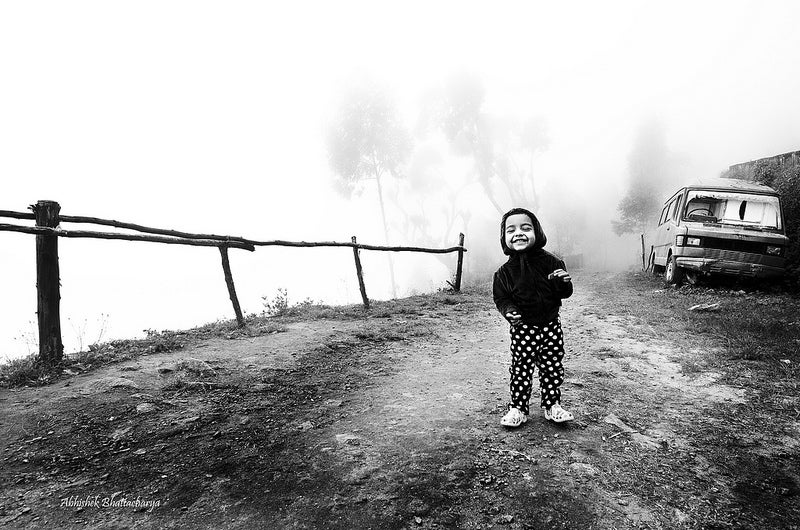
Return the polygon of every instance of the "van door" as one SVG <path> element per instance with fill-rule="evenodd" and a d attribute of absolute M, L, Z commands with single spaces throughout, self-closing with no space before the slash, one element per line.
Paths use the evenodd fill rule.
<path fill-rule="evenodd" d="M 654 254 L 653 265 L 659 267 L 663 267 L 665 263 L 665 253 L 663 248 L 664 232 L 666 229 L 665 222 L 670 205 L 669 201 L 662 209 L 654 235 L 653 242 L 653 252 Z"/>
<path fill-rule="evenodd" d="M 655 234 L 654 249 L 655 257 L 654 264 L 665 268 L 670 247 L 674 240 L 676 223 L 675 219 L 679 218 L 676 211 L 679 205 L 682 194 L 678 193 L 666 205 L 662 211 L 657 229 Z"/>

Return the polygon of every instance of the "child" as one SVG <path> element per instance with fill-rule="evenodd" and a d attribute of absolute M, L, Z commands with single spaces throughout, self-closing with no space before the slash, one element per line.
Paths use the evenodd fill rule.
<path fill-rule="evenodd" d="M 531 396 L 534 365 L 539 371 L 539 386 L 545 418 L 558 423 L 574 419 L 573 415 L 560 406 L 560 387 L 564 377 L 562 362 L 564 352 L 559 313 L 562 299 L 567 298 L 573 293 L 573 286 L 563 261 L 542 249 L 546 243 L 546 237 L 536 216 L 524 208 L 514 208 L 504 215 L 501 222 L 501 247 L 509 259 L 495 273 L 493 283 L 493 297 L 498 310 L 510 324 L 512 364 L 509 370 L 511 399 L 508 411 L 501 420 L 501 426 L 517 427 L 526 422 L 529 410 L 528 403 Z"/>

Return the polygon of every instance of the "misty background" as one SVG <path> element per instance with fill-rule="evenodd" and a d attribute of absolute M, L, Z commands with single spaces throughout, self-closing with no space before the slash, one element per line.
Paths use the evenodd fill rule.
<path fill-rule="evenodd" d="M 661 5 L 632 2 L 511 2 L 500 5 L 474 2 L 298 2 L 280 6 L 257 2 L 70 2 L 7 2 L 0 5 L 0 209 L 22 211 L 38 200 L 58 200 L 62 214 L 99 217 L 185 231 L 234 235 L 261 240 L 349 241 L 354 234 L 364 243 L 450 247 L 465 233 L 467 281 L 480 282 L 504 260 L 498 241 L 500 213 L 515 205 L 536 210 L 549 238 L 548 251 L 581 257 L 587 270 L 619 270 L 641 266 L 638 233 L 615 234 L 620 202 L 645 174 L 663 184 L 665 196 L 680 180 L 720 174 L 732 164 L 800 149 L 800 36 L 796 30 L 800 6 L 792 2 L 673 2 Z M 62 332 L 66 353 L 109 339 L 143 336 L 143 330 L 181 329 L 233 316 L 217 249 L 145 243 L 60 238 Z M 359 303 L 360 299 L 351 250 L 262 247 L 253 252 L 230 251 L 234 280 L 244 313 L 260 313 L 279 288 L 287 289 L 289 302 Z M 0 231 L 0 360 L 36 352 L 35 237 Z M 455 270 L 456 257 L 392 253 L 397 297 L 444 288 Z M 393 297 L 387 253 L 362 251 L 367 291 L 374 300 Z M 381 198 L 374 172 L 357 170 L 365 145 L 353 141 L 366 115 L 379 132 Z"/>

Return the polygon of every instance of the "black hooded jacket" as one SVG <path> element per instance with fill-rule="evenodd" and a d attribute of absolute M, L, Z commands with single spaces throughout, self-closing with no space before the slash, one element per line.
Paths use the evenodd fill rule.
<path fill-rule="evenodd" d="M 507 313 L 516 311 L 521 315 L 523 323 L 537 325 L 547 324 L 558 316 L 561 300 L 572 295 L 573 287 L 572 282 L 564 282 L 557 278 L 548 279 L 548 275 L 558 268 L 566 270 L 564 262 L 543 249 L 547 239 L 536 216 L 530 211 L 516 207 L 505 214 L 501 222 L 501 246 L 504 252 L 510 258 L 494 273 L 493 286 L 493 297 L 497 308 L 504 317 Z M 533 220 L 535 241 L 531 247 L 522 252 L 518 252 L 508 247 L 505 242 L 505 226 L 507 218 L 515 214 L 526 214 Z"/>

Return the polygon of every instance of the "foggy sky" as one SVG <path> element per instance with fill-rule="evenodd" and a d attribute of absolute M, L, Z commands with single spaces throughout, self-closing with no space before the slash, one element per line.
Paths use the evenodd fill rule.
<path fill-rule="evenodd" d="M 59 200 L 64 214 L 103 217 L 189 231 L 223 233 L 260 239 L 349 240 L 380 244 L 383 238 L 374 193 L 369 191 L 349 205 L 333 192 L 324 143 L 326 127 L 344 90 L 362 76 L 386 85 L 411 128 L 423 98 L 453 72 L 468 71 L 480 76 L 486 86 L 486 112 L 499 116 L 537 115 L 547 123 L 550 145 L 535 161 L 536 189 L 543 197 L 568 196 L 585 209 L 594 243 L 622 245 L 623 263 L 633 262 L 622 241 L 610 236 L 610 222 L 627 184 L 626 161 L 638 126 L 646 119 L 658 119 L 665 128 L 669 149 L 680 158 L 685 174 L 716 176 L 730 164 L 800 149 L 800 34 L 795 30 L 800 8 L 795 2 L 672 2 L 660 5 L 637 2 L 512 2 L 501 5 L 473 2 L 295 2 L 281 6 L 258 2 L 141 2 L 126 4 L 99 2 L 7 2 L 0 4 L 0 169 L 3 186 L 0 209 L 21 210 L 41 199 Z M 107 320 L 106 338 L 134 335 L 142 330 L 187 327 L 231 316 L 217 251 L 156 244 L 61 240 L 62 324 L 67 345 L 76 343 L 74 323 L 88 322 L 84 342 L 94 341 L 100 321 Z M 287 286 L 291 297 L 355 303 L 360 298 L 347 251 L 259 249 L 254 253 L 231 251 L 234 275 L 245 312 L 259 312 L 261 297 Z M 20 352 L 20 337 L 35 319 L 34 237 L 0 231 L 0 355 Z M 407 292 L 440 287 L 453 268 L 410 258 L 397 265 Z M 477 214 L 468 226 L 467 241 L 496 232 L 497 215 L 472 192 Z M 370 296 L 387 297 L 384 255 L 365 257 Z M 558 206 L 553 201 L 541 205 L 543 224 Z M 464 162 L 452 158 L 446 166 L 457 179 Z"/>

